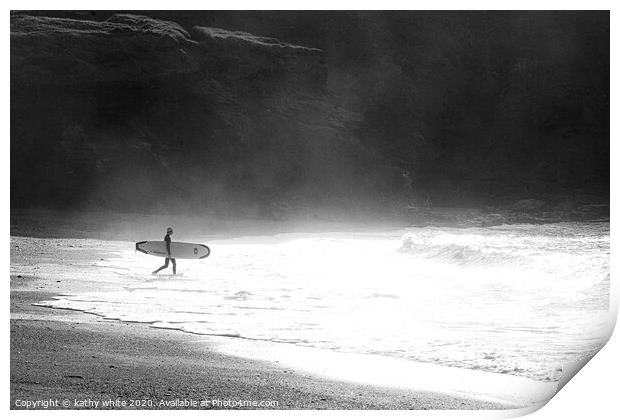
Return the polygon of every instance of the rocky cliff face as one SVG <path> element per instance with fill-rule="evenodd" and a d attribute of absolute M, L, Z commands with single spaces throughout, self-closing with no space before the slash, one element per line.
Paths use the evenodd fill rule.
<path fill-rule="evenodd" d="M 18 13 L 11 16 L 11 206 L 61 205 L 148 211 L 203 209 L 225 212 L 235 209 L 243 214 L 272 216 L 328 200 L 339 205 L 352 206 L 356 199 L 375 197 L 378 203 L 397 175 L 391 167 L 358 143 L 353 130 L 359 117 L 336 106 L 325 87 L 327 72 L 322 51 L 247 33 L 195 26 L 187 30 L 173 22 L 128 14 L 114 15 L 103 21 L 94 21 L 30 15 Z"/>
<path fill-rule="evenodd" d="M 609 12 L 391 12 L 151 11 L 147 15 L 56 11 L 11 14 L 11 206 L 80 206 L 132 210 L 208 210 L 270 216 L 311 208 L 366 209 L 406 208 L 409 198 L 402 174 L 406 170 L 418 195 L 430 196 L 434 205 L 455 207 L 512 204 L 523 199 L 541 200 L 552 206 L 562 203 L 585 204 L 609 202 Z"/>

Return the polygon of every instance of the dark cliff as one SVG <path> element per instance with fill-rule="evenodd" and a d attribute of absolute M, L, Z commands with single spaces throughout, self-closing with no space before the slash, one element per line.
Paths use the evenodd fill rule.
<path fill-rule="evenodd" d="M 49 205 L 70 207 L 80 205 L 117 209 L 161 211 L 199 208 L 259 215 L 318 205 L 328 199 L 336 204 L 381 193 L 381 179 L 386 180 L 395 171 L 363 147 L 347 125 L 355 123 L 356 116 L 332 105 L 326 88 L 326 68 L 321 51 L 250 34 L 196 26 L 187 31 L 175 23 L 134 15 L 114 15 L 102 22 L 17 14 L 12 16 L 11 37 L 11 116 L 12 206 Z M 364 177 L 374 171 L 379 175 L 379 184 L 376 177 Z"/>
<path fill-rule="evenodd" d="M 398 12 L 158 12 L 131 13 L 93 12 L 19 12 L 11 14 L 11 205 L 160 211 L 189 209 L 271 216 L 313 208 L 377 210 L 403 206 L 403 170 L 408 170 L 416 186 L 429 191 L 437 205 L 488 205 L 530 198 L 559 201 L 584 191 L 605 199 L 609 184 L 609 14 L 604 12 Z"/>

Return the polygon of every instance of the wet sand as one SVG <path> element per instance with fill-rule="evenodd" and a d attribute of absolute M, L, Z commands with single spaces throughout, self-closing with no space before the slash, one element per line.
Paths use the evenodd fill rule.
<path fill-rule="evenodd" d="M 16 278 L 19 288 L 11 291 L 11 408 L 16 409 L 16 400 L 70 400 L 71 408 L 75 408 L 75 400 L 148 400 L 154 403 L 173 402 L 177 399 L 206 400 L 230 400 L 277 401 L 277 408 L 284 409 L 486 409 L 511 408 L 499 404 L 427 392 L 417 392 L 334 381 L 297 373 L 268 363 L 223 355 L 212 350 L 202 338 L 176 331 L 150 328 L 146 325 L 104 320 L 89 314 L 34 306 L 31 304 L 50 297 L 51 293 L 45 290 L 32 290 L 32 286 L 41 284 L 41 280 L 34 278 L 22 280 Z M 154 408 L 184 408 L 163 406 Z"/>

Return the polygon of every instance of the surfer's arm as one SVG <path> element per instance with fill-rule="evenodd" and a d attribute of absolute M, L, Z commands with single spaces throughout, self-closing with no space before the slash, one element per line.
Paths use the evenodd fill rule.
<path fill-rule="evenodd" d="M 166 248 L 168 256 L 169 257 L 171 257 L 171 253 L 170 246 L 171 241 L 166 241 Z"/>

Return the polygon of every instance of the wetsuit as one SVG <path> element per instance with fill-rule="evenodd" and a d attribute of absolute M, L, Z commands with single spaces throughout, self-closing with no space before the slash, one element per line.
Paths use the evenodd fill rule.
<path fill-rule="evenodd" d="M 164 238 L 164 240 L 166 244 L 166 249 L 169 256 L 165 258 L 165 264 L 161 267 L 157 269 L 154 273 L 155 274 L 164 269 L 168 267 L 170 261 L 172 262 L 173 266 L 173 274 L 176 274 L 176 261 L 175 259 L 170 257 L 171 253 L 170 247 L 171 241 L 170 235 L 166 234 Z"/>

